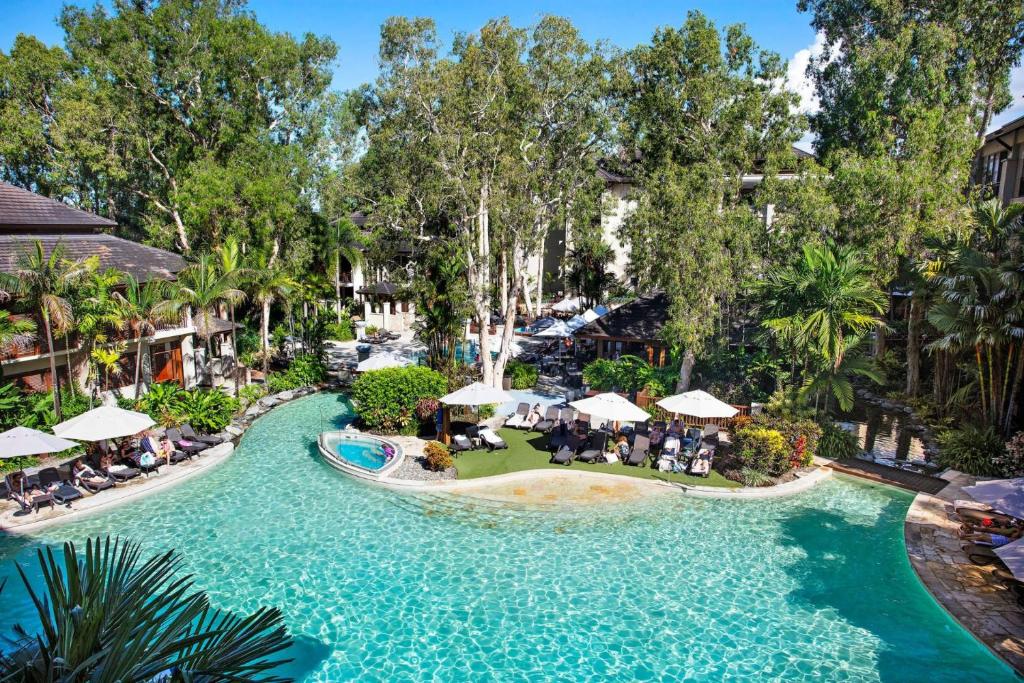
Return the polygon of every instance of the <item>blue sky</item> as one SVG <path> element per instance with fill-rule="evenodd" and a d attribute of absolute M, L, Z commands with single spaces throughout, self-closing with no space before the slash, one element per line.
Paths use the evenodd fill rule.
<path fill-rule="evenodd" d="M 271 29 L 299 35 L 308 32 L 329 36 L 339 45 L 339 56 L 335 66 L 334 88 L 348 89 L 373 79 L 377 71 L 377 48 L 380 23 L 390 15 L 433 16 L 442 37 L 449 38 L 457 31 L 474 31 L 489 18 L 508 15 L 516 26 L 529 26 L 544 12 L 570 17 L 588 40 L 603 39 L 625 49 L 648 40 L 656 26 L 681 24 L 690 9 L 700 9 L 718 24 L 743 23 L 760 46 L 777 52 L 790 62 L 789 86 L 801 94 L 805 111 L 814 107 L 810 85 L 801 77 L 808 58 L 818 45 L 807 15 L 796 12 L 796 0 L 777 0 L 689 3 L 664 0 L 577 0 L 496 2 L 492 0 L 423 2 L 392 0 L 291 0 L 252 0 L 248 7 Z M 62 43 L 62 32 L 55 22 L 64 0 L 0 0 L 4 21 L 0 23 L 0 50 L 8 51 L 18 33 L 30 33 L 50 44 Z M 1013 74 L 1015 104 L 995 120 L 994 126 L 1024 113 L 1024 67 L 1018 67 Z M 93 5 L 92 0 L 72 4 Z"/>

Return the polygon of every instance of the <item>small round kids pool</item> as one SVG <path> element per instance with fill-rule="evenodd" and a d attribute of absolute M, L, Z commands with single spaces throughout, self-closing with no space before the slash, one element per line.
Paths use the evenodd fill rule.
<path fill-rule="evenodd" d="M 364 434 L 344 431 L 321 432 L 318 441 L 319 450 L 326 462 L 336 469 L 361 478 L 379 479 L 398 464 L 403 456 L 402 448 L 392 441 Z"/>

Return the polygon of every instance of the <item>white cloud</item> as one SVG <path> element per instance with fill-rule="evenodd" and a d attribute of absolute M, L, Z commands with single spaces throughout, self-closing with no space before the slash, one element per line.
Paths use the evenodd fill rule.
<path fill-rule="evenodd" d="M 819 31 L 811 45 L 795 53 L 788 63 L 785 84 L 785 88 L 799 95 L 800 101 L 798 109 L 801 113 L 812 114 L 818 110 L 820 105 L 815 92 L 814 84 L 806 72 L 811 59 L 820 57 L 825 47 L 825 35 Z"/>

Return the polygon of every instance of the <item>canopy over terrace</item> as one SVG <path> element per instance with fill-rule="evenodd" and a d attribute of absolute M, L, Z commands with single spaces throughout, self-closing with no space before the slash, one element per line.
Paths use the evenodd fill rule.
<path fill-rule="evenodd" d="M 475 382 L 469 385 L 443 396 L 439 400 L 445 406 L 442 412 L 442 423 L 439 430 L 439 440 L 446 444 L 450 442 L 450 413 L 448 406 L 454 405 L 475 406 L 501 404 L 514 400 L 512 396 L 503 390 L 480 382 Z"/>
<path fill-rule="evenodd" d="M 627 354 L 641 357 L 654 366 L 662 368 L 668 361 L 668 346 L 661 335 L 669 317 L 670 298 L 663 292 L 656 292 L 638 298 L 590 322 L 576 331 L 576 338 L 592 340 L 595 344 L 597 357 L 614 359 Z"/>

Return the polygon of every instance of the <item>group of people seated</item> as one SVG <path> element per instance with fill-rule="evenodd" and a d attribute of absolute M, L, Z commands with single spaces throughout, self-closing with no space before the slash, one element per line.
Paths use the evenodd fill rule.
<path fill-rule="evenodd" d="M 183 438 L 180 429 L 169 429 L 163 435 L 151 430 L 146 431 L 135 446 L 131 439 L 125 439 L 119 444 L 107 441 L 88 443 L 86 457 L 78 457 L 71 462 L 66 475 L 62 475 L 56 467 L 48 467 L 31 476 L 20 471 L 9 474 L 5 477 L 7 496 L 21 507 L 24 512 L 37 511 L 44 506 L 52 506 L 56 503 L 70 508 L 72 501 L 83 497 L 82 489 L 92 494 L 114 487 L 116 483 L 131 480 L 144 473 L 157 472 L 161 466 L 180 462 L 222 441 L 216 436 L 198 436 L 191 428 L 186 426 L 191 439 Z"/>
<path fill-rule="evenodd" d="M 979 565 L 991 565 L 1001 560 L 995 550 L 1024 537 L 1024 520 L 995 510 L 989 505 L 975 501 L 957 500 L 954 504 L 954 511 L 962 522 L 958 533 L 963 541 L 968 541 L 961 547 L 972 562 Z M 997 569 L 991 575 L 1014 593 L 1018 603 L 1024 608 L 1024 582 L 1005 570 Z"/>

